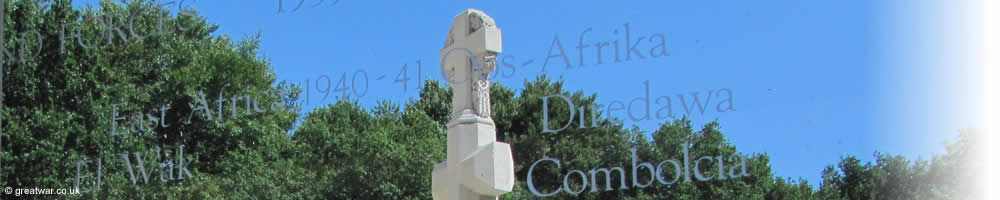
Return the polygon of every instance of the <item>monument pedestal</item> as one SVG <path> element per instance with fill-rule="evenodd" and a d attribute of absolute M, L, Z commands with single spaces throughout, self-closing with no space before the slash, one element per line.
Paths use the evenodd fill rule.
<path fill-rule="evenodd" d="M 438 164 L 433 172 L 432 193 L 435 200 L 496 199 L 497 196 L 511 191 L 514 184 L 514 168 L 510 145 L 506 143 L 496 141 L 495 126 L 492 120 L 488 118 L 483 118 L 473 115 L 464 115 L 448 123 L 448 134 L 447 161 Z"/>

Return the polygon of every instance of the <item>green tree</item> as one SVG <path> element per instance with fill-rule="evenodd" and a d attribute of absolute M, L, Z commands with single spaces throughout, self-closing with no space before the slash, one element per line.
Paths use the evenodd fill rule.
<path fill-rule="evenodd" d="M 258 57 L 259 40 L 255 37 L 235 43 L 226 36 L 211 36 L 216 27 L 189 11 L 175 17 L 167 16 L 169 12 L 152 1 L 131 1 L 121 4 L 102 0 L 99 8 L 73 9 L 69 0 L 54 1 L 48 9 L 43 9 L 37 1 L 20 1 L 4 1 L 4 35 L 25 37 L 5 37 L 4 48 L 18 53 L 4 56 L 3 154 L 2 185 L 20 188 L 75 188 L 77 180 L 77 164 L 82 163 L 80 187 L 90 192 L 74 197 L 136 199 L 148 198 L 165 199 L 216 198 L 235 196 L 281 197 L 272 194 L 291 194 L 293 198 L 304 181 L 292 181 L 306 171 L 285 168 L 295 164 L 286 157 L 296 150 L 287 134 L 298 116 L 296 105 L 289 103 L 297 98 L 297 88 L 276 81 L 269 62 Z M 221 92 L 227 103 L 236 96 L 240 106 L 224 105 L 221 112 L 213 101 L 211 112 L 195 111 L 193 105 L 201 105 L 202 98 L 216 100 Z M 265 112 L 248 111 L 241 105 L 251 101 L 266 108 Z M 137 166 L 141 161 L 150 175 L 149 182 L 145 182 Z M 180 152 L 189 171 L 180 171 Z M 259 193 L 262 188 L 288 193 Z M 170 106 L 163 116 L 158 113 L 164 106 Z M 99 165 L 101 170 L 99 183 L 96 178 Z M 115 113 L 124 118 L 112 120 Z M 133 167 L 133 176 L 127 173 Z"/>
<path fill-rule="evenodd" d="M 295 133 L 293 140 L 303 147 L 303 153 L 298 158 L 301 164 L 316 177 L 314 182 L 323 198 L 332 199 L 430 199 L 430 172 L 439 160 L 444 160 L 445 130 L 429 116 L 414 106 L 408 106 L 404 109 L 387 101 L 380 102 L 378 106 L 369 112 L 361 108 L 356 101 L 342 100 L 327 107 L 314 110 L 306 118 L 301 127 Z"/>
<path fill-rule="evenodd" d="M 829 165 L 822 173 L 823 182 L 817 194 L 821 199 L 980 199 L 982 192 L 975 184 L 978 180 L 975 175 L 982 171 L 981 164 L 977 161 L 981 152 L 981 146 L 977 142 L 980 134 L 977 129 L 970 129 L 961 131 L 956 141 L 947 145 L 947 154 L 935 156 L 929 161 L 921 160 L 911 161 L 901 156 L 893 156 L 875 152 L 875 163 L 863 163 L 854 156 L 847 156 L 840 161 L 837 168 Z"/>

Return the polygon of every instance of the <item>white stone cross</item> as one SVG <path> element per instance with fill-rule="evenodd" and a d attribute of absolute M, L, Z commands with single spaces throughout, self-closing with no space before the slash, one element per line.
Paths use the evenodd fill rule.
<path fill-rule="evenodd" d="M 434 200 L 470 200 L 497 199 L 497 196 L 511 191 L 515 182 L 513 160 L 509 144 L 496 141 L 496 130 L 490 114 L 489 89 L 489 73 L 493 71 L 497 54 L 501 52 L 501 38 L 500 31 L 491 18 L 481 11 L 473 9 L 469 9 L 456 16 L 441 54 L 442 72 L 453 90 L 453 115 L 448 124 L 447 145 L 447 161 L 437 164 L 432 173 L 432 194 Z"/>

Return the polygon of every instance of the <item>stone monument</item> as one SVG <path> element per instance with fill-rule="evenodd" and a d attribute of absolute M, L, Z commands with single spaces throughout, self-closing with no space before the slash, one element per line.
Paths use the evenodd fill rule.
<path fill-rule="evenodd" d="M 432 173 L 432 194 L 434 200 L 479 200 L 490 199 L 495 200 L 500 195 L 511 191 L 515 182 L 514 167 L 510 144 L 496 141 L 496 129 L 491 116 L 489 90 L 489 73 L 493 71 L 496 61 L 496 55 L 501 52 L 501 35 L 492 18 L 481 11 L 474 9 L 468 9 L 456 16 L 440 55 L 442 72 L 453 91 L 452 101 L 453 111 L 451 119 L 447 125 L 447 160 L 436 165 Z"/>

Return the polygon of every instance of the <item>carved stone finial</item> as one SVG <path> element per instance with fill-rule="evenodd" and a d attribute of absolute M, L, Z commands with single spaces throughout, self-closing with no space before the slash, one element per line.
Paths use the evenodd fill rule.
<path fill-rule="evenodd" d="M 453 107 L 454 113 L 453 118 L 457 118 L 467 112 L 480 118 L 491 118 L 490 89 L 489 75 L 495 68 L 497 55 L 501 52 L 502 44 L 500 30 L 496 26 L 493 19 L 481 11 L 473 9 L 469 9 L 457 15 L 446 40 L 445 45 L 441 52 L 442 70 L 448 80 L 449 85 L 453 88 Z M 460 55 L 463 51 L 465 56 Z"/>

